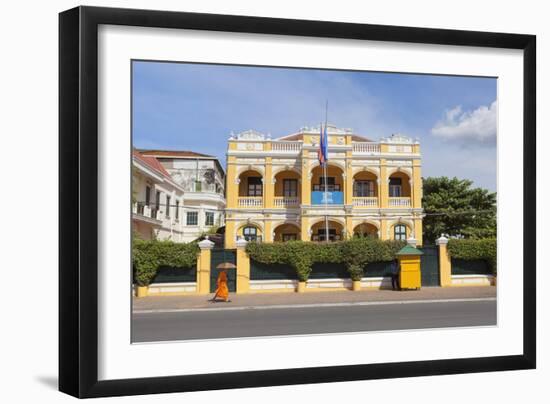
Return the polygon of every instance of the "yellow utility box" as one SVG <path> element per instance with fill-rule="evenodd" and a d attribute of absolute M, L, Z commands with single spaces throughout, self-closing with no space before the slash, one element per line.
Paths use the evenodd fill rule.
<path fill-rule="evenodd" d="M 399 262 L 399 285 L 401 289 L 420 289 L 421 285 L 421 256 L 423 252 L 410 245 L 404 247 L 396 254 Z"/>

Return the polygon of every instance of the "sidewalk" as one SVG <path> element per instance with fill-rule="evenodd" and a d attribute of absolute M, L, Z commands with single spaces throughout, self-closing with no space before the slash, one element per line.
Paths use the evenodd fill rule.
<path fill-rule="evenodd" d="M 249 308 L 273 306 L 347 304 L 373 302 L 394 302 L 432 300 L 452 300 L 496 298 L 496 287 L 492 286 L 485 287 L 456 287 L 452 288 L 430 287 L 424 287 L 417 291 L 367 290 L 354 292 L 350 291 L 309 292 L 301 293 L 282 293 L 230 294 L 230 303 L 208 301 L 214 294 L 197 296 L 151 296 L 140 298 L 133 298 L 133 312 L 172 310 L 198 309 Z"/>

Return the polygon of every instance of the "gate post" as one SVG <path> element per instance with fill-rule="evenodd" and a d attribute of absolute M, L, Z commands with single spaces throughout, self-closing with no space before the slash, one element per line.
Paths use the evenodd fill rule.
<path fill-rule="evenodd" d="M 206 294 L 210 293 L 210 283 L 211 261 L 211 251 L 214 247 L 215 243 L 206 238 L 197 244 L 200 249 L 200 253 L 197 260 L 197 293 L 202 294 Z"/>
<path fill-rule="evenodd" d="M 448 239 L 442 235 L 441 237 L 436 240 L 436 244 L 439 248 L 439 260 L 440 282 L 440 286 L 445 287 L 452 286 L 451 273 L 451 260 L 447 249 Z"/>
<path fill-rule="evenodd" d="M 236 243 L 236 263 L 237 267 L 236 272 L 236 293 L 248 293 L 250 289 L 249 287 L 250 275 L 250 258 L 246 252 L 246 248 L 247 242 L 245 239 L 239 239 Z"/>

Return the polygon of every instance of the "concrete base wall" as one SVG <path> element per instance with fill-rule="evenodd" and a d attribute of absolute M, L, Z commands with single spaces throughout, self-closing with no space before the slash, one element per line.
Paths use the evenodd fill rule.
<path fill-rule="evenodd" d="M 153 296 L 170 295 L 174 295 L 197 294 L 197 286 L 196 282 L 182 282 L 180 283 L 171 283 L 153 284 L 149 285 L 148 295 Z"/>
<path fill-rule="evenodd" d="M 464 286 L 490 286 L 495 284 L 495 277 L 492 275 L 451 275 L 451 286 L 455 287 Z"/>

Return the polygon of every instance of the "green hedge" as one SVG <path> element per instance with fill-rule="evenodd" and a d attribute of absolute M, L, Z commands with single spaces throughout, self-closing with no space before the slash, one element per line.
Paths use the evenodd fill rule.
<path fill-rule="evenodd" d="M 199 248 L 196 242 L 188 243 L 175 243 L 171 241 L 156 241 L 158 240 L 147 241 L 135 239 L 132 246 L 134 277 L 134 281 L 140 286 L 148 286 L 156 275 L 160 266 L 179 267 L 191 267 L 196 266 L 197 255 L 199 252 Z"/>
<path fill-rule="evenodd" d="M 396 258 L 395 254 L 407 243 L 403 241 L 384 241 L 368 238 L 355 238 L 346 241 L 331 243 L 317 243 L 298 241 L 291 241 L 284 243 L 248 243 L 246 250 L 250 258 L 265 264 L 287 264 L 294 268 L 300 281 L 308 281 L 314 263 L 344 263 L 353 281 L 363 278 L 365 266 L 368 272 L 368 263 L 390 261 Z"/>
<path fill-rule="evenodd" d="M 491 269 L 492 273 L 496 275 L 497 271 L 496 262 L 497 264 L 497 244 L 496 239 L 491 238 L 489 239 L 450 239 L 448 245 L 448 250 L 451 258 L 466 260 L 485 260 Z"/>

